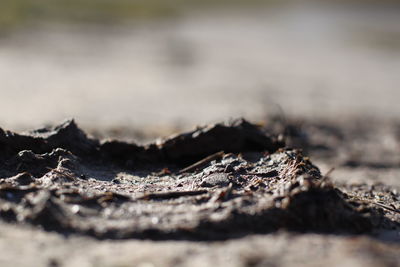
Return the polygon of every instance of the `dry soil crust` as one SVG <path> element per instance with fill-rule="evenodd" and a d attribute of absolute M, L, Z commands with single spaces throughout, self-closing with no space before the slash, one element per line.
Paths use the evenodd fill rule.
<path fill-rule="evenodd" d="M 22 135 L 0 130 L 1 165 L 0 212 L 2 221 L 30 224 L 67 235 L 72 234 L 81 234 L 103 239 L 137 238 L 211 240 L 234 238 L 253 233 L 266 233 L 284 229 L 303 232 L 368 234 L 375 234 L 380 231 L 399 229 L 398 193 L 385 186 L 343 185 L 336 187 L 298 150 L 286 148 L 283 142 L 259 127 L 242 120 L 207 126 L 145 146 L 117 141 L 100 141 L 89 138 L 71 120 L 54 128 L 38 130 Z M 385 196 L 377 200 L 376 195 Z"/>

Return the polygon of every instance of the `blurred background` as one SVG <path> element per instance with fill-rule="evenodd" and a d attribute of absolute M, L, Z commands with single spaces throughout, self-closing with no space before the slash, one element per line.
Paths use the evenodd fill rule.
<path fill-rule="evenodd" d="M 395 0 L 355 1 L 310 1 L 180 0 L 2 0 L 0 5 L 0 124 L 2 128 L 19 131 L 57 123 L 72 116 L 84 128 L 100 132 L 128 130 L 166 135 L 178 129 L 186 129 L 196 125 L 242 116 L 252 120 L 261 120 L 269 114 L 284 112 L 288 116 L 329 119 L 353 116 L 395 118 L 400 111 L 400 2 Z"/>

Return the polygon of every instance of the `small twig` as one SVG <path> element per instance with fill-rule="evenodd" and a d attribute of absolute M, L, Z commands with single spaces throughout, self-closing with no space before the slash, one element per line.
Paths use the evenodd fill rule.
<path fill-rule="evenodd" d="M 192 196 L 204 194 L 209 192 L 206 190 L 197 190 L 195 191 L 179 191 L 165 192 L 153 193 L 147 194 L 141 197 L 137 198 L 138 200 L 142 200 L 161 199 L 166 199 L 177 198 L 185 196 Z"/>
<path fill-rule="evenodd" d="M 320 184 L 321 184 L 327 180 L 328 180 L 329 177 L 335 169 L 335 167 L 330 168 L 328 171 L 327 171 L 325 175 L 322 176 L 320 180 Z"/>
<path fill-rule="evenodd" d="M 382 204 L 378 202 L 376 202 L 370 201 L 370 203 L 374 204 L 383 208 L 389 210 L 393 212 L 400 213 L 400 210 L 393 208 L 384 204 Z"/>
<path fill-rule="evenodd" d="M 221 157 L 225 154 L 224 153 L 223 151 L 220 151 L 205 158 L 183 169 L 179 171 L 179 175 L 180 174 L 187 172 L 190 172 L 207 164 L 212 161 L 216 159 L 223 158 Z"/>
<path fill-rule="evenodd" d="M 335 167 L 332 167 L 332 168 L 327 171 L 327 173 L 322 177 L 329 177 L 331 173 L 335 170 Z"/>
<path fill-rule="evenodd" d="M 361 198 L 357 198 L 355 199 L 365 204 L 373 204 L 382 208 L 389 210 L 393 212 L 400 213 L 400 210 L 389 206 L 388 205 L 373 201 L 368 199 Z"/>
<path fill-rule="evenodd" d="M 275 170 L 274 170 L 267 172 L 263 172 L 259 173 L 251 172 L 246 173 L 246 175 L 261 176 L 259 177 L 271 178 L 279 176 L 279 173 Z"/>

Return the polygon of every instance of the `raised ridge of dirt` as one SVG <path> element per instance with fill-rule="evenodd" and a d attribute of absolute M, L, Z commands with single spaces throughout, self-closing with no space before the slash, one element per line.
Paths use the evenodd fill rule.
<path fill-rule="evenodd" d="M 285 148 L 279 137 L 267 134 L 257 126 L 242 119 L 203 127 L 145 146 L 117 141 L 101 141 L 90 138 L 71 120 L 53 128 L 41 129 L 25 134 L 18 134 L 0 130 L 0 216 L 2 220 L 36 225 L 65 234 L 76 233 L 102 238 L 114 238 L 191 239 L 200 240 L 225 239 L 252 233 L 265 233 L 283 229 L 299 231 L 333 233 L 371 233 L 380 229 L 391 229 L 399 227 L 398 211 L 394 205 L 400 196 L 392 192 L 378 203 L 372 196 L 370 188 L 345 186 L 336 188 L 300 150 Z M 375 191 L 387 192 L 388 188 L 376 186 Z"/>

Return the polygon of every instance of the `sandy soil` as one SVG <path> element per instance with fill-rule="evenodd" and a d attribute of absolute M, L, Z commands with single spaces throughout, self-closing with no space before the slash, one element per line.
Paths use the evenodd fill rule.
<path fill-rule="evenodd" d="M 336 167 L 330 177 L 338 184 L 384 184 L 398 194 L 400 187 L 400 142 L 398 114 L 400 54 L 399 10 L 360 8 L 342 10 L 306 7 L 280 10 L 202 15 L 181 18 L 174 21 L 109 29 L 55 26 L 20 32 L 0 39 L 0 124 L 3 129 L 26 130 L 48 123 L 57 123 L 67 117 L 75 117 L 84 128 L 99 135 L 147 141 L 156 136 L 169 134 L 178 129 L 187 129 L 195 125 L 242 115 L 258 121 L 285 110 L 286 123 L 282 117 L 277 120 L 285 125 L 296 125 L 297 130 L 288 134 L 292 146 L 304 148 L 323 174 Z M 398 230 L 387 231 L 378 238 L 365 235 L 333 235 L 278 232 L 265 235 L 253 234 L 241 238 L 218 242 L 127 240 L 100 240 L 80 235 L 65 236 L 26 225 L 17 225 L 0 222 L 0 266 L 245 266 L 400 266 L 400 234 Z M 282 125 L 269 122 L 281 133 Z"/>
<path fill-rule="evenodd" d="M 240 239 L 211 243 L 180 241 L 162 241 L 158 242 L 133 240 L 127 241 L 105 241 L 99 242 L 90 238 L 76 237 L 64 238 L 60 235 L 42 232 L 23 227 L 18 227 L 1 224 L 2 235 L 0 263 L 4 266 L 211 266 L 215 265 L 226 266 L 318 266 L 326 265 L 335 266 L 398 266 L 400 248 L 398 244 L 381 243 L 370 238 L 361 236 L 357 237 L 326 236 L 313 234 L 303 235 L 280 233 L 265 236 L 255 235 Z"/>
<path fill-rule="evenodd" d="M 375 209 L 387 219 L 372 216 L 373 231 L 355 235 L 354 229 L 364 230 L 364 219 L 343 216 L 340 202 L 333 204 L 335 208 L 328 211 L 330 218 L 342 218 L 331 221 L 316 213 L 312 224 L 295 222 L 290 223 L 283 217 L 277 221 L 272 218 L 280 215 L 257 217 L 257 202 L 238 202 L 241 188 L 253 188 L 255 197 L 261 191 L 260 207 L 269 201 L 263 189 L 258 189 L 260 179 L 253 174 L 278 172 L 283 180 L 287 171 L 279 153 L 272 154 L 272 159 L 264 159 L 237 177 L 254 177 L 248 180 L 253 185 L 236 181 L 233 193 L 236 197 L 218 204 L 215 197 L 225 195 L 226 182 L 210 177 L 210 170 L 226 172 L 229 162 L 235 162 L 232 172 L 242 165 L 247 166 L 250 162 L 228 157 L 223 164 L 216 161 L 187 176 L 177 175 L 173 165 L 169 165 L 174 174 L 168 170 L 156 175 L 153 169 L 163 169 L 163 164 L 151 164 L 151 174 L 137 162 L 161 159 L 152 150 L 142 151 L 135 146 L 122 143 L 103 143 L 96 157 L 90 156 L 91 146 L 97 146 L 96 142 L 88 141 L 70 123 L 48 133 L 42 130 L 28 144 L 25 138 L 11 135 L 9 143 L 2 141 L 6 152 L 25 144 L 32 149 L 38 151 L 60 146 L 66 148 L 76 154 L 78 158 L 62 150 L 36 156 L 25 151 L 4 161 L 0 176 L 5 177 L 26 170 L 32 173 L 35 178 L 18 175 L 11 178 L 1 179 L 2 215 L 5 219 L 13 221 L 15 211 L 18 225 L 2 222 L 0 230 L 1 264 L 7 266 L 207 266 L 215 265 L 238 266 L 319 266 L 328 264 L 334 266 L 398 266 L 400 251 L 399 175 L 398 146 L 400 142 L 398 134 L 398 122 L 374 122 L 375 128 L 366 134 L 362 128 L 371 126 L 371 122 L 356 120 L 333 124 L 326 122 L 312 123 L 290 120 L 283 123 L 270 118 L 268 130 L 281 132 L 280 127 L 286 127 L 287 145 L 303 148 L 305 153 L 316 159 L 323 173 L 333 166 L 337 169 L 329 175 L 337 188 L 356 202 L 378 203 L 369 208 Z M 190 142 L 179 143 L 180 137 L 174 137 L 161 155 L 168 155 L 169 159 L 188 159 L 186 153 L 194 153 L 188 147 L 203 147 Z M 168 196 L 165 201 L 155 200 L 146 204 L 146 199 L 165 197 L 164 195 L 147 195 L 142 193 L 167 190 L 196 193 L 193 198 Z M 240 211 L 250 213 L 245 218 L 258 220 L 238 228 L 229 216 L 232 204 Z M 269 183 L 264 189 L 280 192 L 282 184 L 273 178 L 263 178 L 264 183 Z M 276 222 L 285 228 L 295 229 L 299 226 L 308 233 L 297 233 L 285 231 L 272 231 Z M 203 216 L 213 218 L 209 227 L 200 228 L 195 221 Z M 316 207 L 324 214 L 327 203 L 324 196 Z M 308 214 L 314 204 L 308 205 L 294 208 Z M 277 169 L 264 169 L 270 162 L 279 162 Z M 385 146 L 378 143 L 392 138 L 396 144 Z M 309 174 L 318 180 L 321 176 L 311 167 Z M 99 157 L 105 159 L 103 166 L 93 165 Z M 206 241 L 210 237 L 219 239 L 221 232 L 225 241 Z M 130 216 L 137 216 L 135 210 L 144 212 L 141 217 L 133 220 Z M 182 229 L 172 235 L 167 234 L 170 228 Z M 198 211 L 193 213 L 194 203 L 200 203 Z M 134 167 L 130 166 L 132 157 L 137 158 Z M 161 220 L 153 221 L 159 214 L 164 214 Z M 209 144 L 223 145 L 223 140 Z M 374 152 L 356 154 L 360 150 Z M 49 141 L 41 141 L 41 136 L 46 137 Z M 207 185 L 215 179 L 216 185 Z M 259 228 L 262 219 L 265 228 Z M 109 195 L 108 190 L 119 193 Z M 188 204 L 185 213 L 181 208 Z M 239 131 L 232 136 L 241 136 Z M 230 138 L 228 133 L 221 138 Z M 129 236 L 144 239 L 138 240 Z"/>

